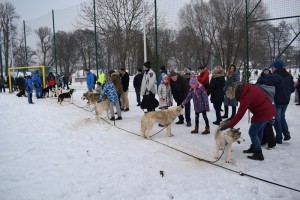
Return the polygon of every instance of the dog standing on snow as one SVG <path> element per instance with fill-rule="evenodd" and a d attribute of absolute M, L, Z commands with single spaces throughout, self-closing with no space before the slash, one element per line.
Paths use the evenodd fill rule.
<path fill-rule="evenodd" d="M 241 129 L 228 128 L 224 130 L 221 130 L 222 125 L 220 125 L 217 129 L 215 135 L 215 140 L 216 144 L 215 151 L 215 159 L 219 159 L 219 151 L 224 149 L 227 155 L 225 162 L 228 163 L 230 163 L 232 159 L 231 157 L 232 145 L 235 141 L 236 142 L 239 144 L 245 141 L 241 136 L 241 132 L 239 130 Z"/>
<path fill-rule="evenodd" d="M 144 138 L 150 139 L 149 133 L 152 129 L 155 122 L 168 127 L 166 127 L 167 131 L 167 135 L 170 137 L 174 135 L 171 132 L 171 124 L 179 115 L 183 115 L 184 113 L 183 107 L 179 106 L 176 107 L 173 107 L 165 110 L 157 111 L 153 111 L 145 113 L 141 120 L 141 133 Z"/>
<path fill-rule="evenodd" d="M 71 104 L 72 102 L 72 95 L 75 90 L 76 89 L 71 89 L 67 92 L 65 92 L 58 95 L 58 101 L 60 104 L 61 106 L 61 104 L 64 99 L 68 99 L 71 100 Z"/>

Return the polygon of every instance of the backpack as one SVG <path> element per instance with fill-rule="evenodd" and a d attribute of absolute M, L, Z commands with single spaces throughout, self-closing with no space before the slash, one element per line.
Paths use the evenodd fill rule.
<path fill-rule="evenodd" d="M 256 86 L 257 86 L 264 91 L 271 101 L 274 102 L 275 90 L 275 86 L 270 86 L 263 84 L 256 84 Z"/>

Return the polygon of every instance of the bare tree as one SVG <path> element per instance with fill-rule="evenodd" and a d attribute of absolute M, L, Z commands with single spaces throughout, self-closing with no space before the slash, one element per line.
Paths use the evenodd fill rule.
<path fill-rule="evenodd" d="M 78 49 L 78 44 L 75 36 L 74 33 L 68 33 L 61 31 L 60 31 L 56 33 L 57 43 L 57 56 L 58 64 L 60 68 L 60 72 L 69 75 L 73 73 L 74 72 L 74 68 L 80 57 L 80 55 Z"/>
<path fill-rule="evenodd" d="M 39 29 L 35 30 L 36 35 L 39 37 L 39 43 L 37 44 L 39 48 L 39 50 L 37 50 L 37 54 L 41 62 L 41 64 L 45 66 L 50 65 L 53 61 L 53 60 L 51 56 L 52 42 L 52 32 L 50 28 L 48 27 L 40 27 Z"/>
<path fill-rule="evenodd" d="M 101 36 L 105 37 L 106 44 L 113 44 L 113 50 L 116 54 L 116 67 L 125 67 L 128 53 L 133 44 L 132 42 L 135 35 L 133 34 L 134 30 L 139 29 L 142 18 L 142 1 L 138 0 L 97 0 L 96 3 L 97 17 L 96 21 L 99 32 Z M 86 3 L 82 5 L 82 10 L 86 15 L 81 17 L 91 24 L 93 24 L 93 19 L 92 4 Z"/>
<path fill-rule="evenodd" d="M 94 64 L 95 62 L 95 50 L 94 39 L 94 35 L 93 31 L 86 29 L 84 30 L 77 30 L 75 33 L 75 37 L 79 46 L 79 50 L 80 54 L 83 64 L 83 68 L 90 68 L 93 62 Z"/>
<path fill-rule="evenodd" d="M 5 65 L 5 71 L 6 75 L 8 73 L 9 61 L 10 53 L 10 46 L 11 42 L 14 43 L 10 40 L 13 39 L 11 40 L 15 39 L 13 38 L 16 34 L 16 26 L 14 25 L 14 21 L 18 19 L 19 19 L 19 15 L 16 14 L 15 7 L 9 2 L 3 2 L 5 3 L 0 3 L 0 24 L 1 30 L 3 34 L 1 34 L 3 37 L 4 55 Z"/>

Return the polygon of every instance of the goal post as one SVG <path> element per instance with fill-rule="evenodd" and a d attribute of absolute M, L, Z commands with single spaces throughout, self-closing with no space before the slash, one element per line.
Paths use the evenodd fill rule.
<path fill-rule="evenodd" d="M 43 86 L 47 85 L 46 84 L 45 70 L 45 66 L 29 66 L 25 67 L 13 67 L 9 68 L 8 73 L 9 89 L 9 93 L 12 93 L 12 81 L 11 74 L 12 76 L 12 71 L 16 70 L 18 71 L 20 70 L 33 71 L 33 69 L 41 69 L 42 73 L 42 76 Z"/>

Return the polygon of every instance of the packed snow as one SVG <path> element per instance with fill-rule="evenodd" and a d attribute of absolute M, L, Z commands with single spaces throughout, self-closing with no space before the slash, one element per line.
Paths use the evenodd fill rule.
<path fill-rule="evenodd" d="M 26 97 L 17 98 L 16 93 L 0 93 L 0 200 L 7 200 L 131 200 L 158 200 L 225 199 L 229 200 L 252 199 L 300 199 L 300 122 L 300 106 L 295 105 L 293 93 L 286 115 L 292 139 L 277 145 L 275 149 L 268 150 L 263 146 L 264 161 L 249 160 L 241 150 L 248 149 L 251 142 L 248 133 L 249 124 L 248 114 L 235 126 L 241 128 L 242 136 L 246 141 L 240 144 L 233 144 L 232 163 L 225 163 L 225 155 L 218 161 L 212 165 L 209 161 L 214 161 L 214 150 L 215 146 L 214 135 L 217 126 L 212 124 L 215 119 L 215 113 L 211 104 L 208 115 L 211 131 L 210 135 L 190 134 L 194 124 L 194 114 L 192 106 L 192 128 L 185 125 L 172 125 L 173 137 L 167 137 L 165 129 L 158 133 L 162 128 L 155 125 L 150 134 L 155 134 L 149 141 L 140 136 L 140 120 L 144 113 L 137 105 L 131 76 L 129 96 L 130 110 L 122 113 L 123 120 L 112 122 L 105 115 L 99 122 L 95 118 L 95 114 L 86 107 L 86 102 L 80 98 L 87 89 L 85 83 L 74 83 L 69 87 L 76 89 L 73 98 L 73 103 L 66 101 L 59 105 L 56 98 L 37 99 L 33 97 L 34 104 L 28 104 Z M 200 116 L 200 130 L 203 131 L 205 124 Z"/>

